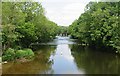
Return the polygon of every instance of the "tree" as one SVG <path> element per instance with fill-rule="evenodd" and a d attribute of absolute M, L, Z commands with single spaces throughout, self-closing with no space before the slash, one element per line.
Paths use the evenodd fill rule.
<path fill-rule="evenodd" d="M 118 49 L 119 46 L 120 48 L 119 42 L 120 44 L 120 36 L 118 31 L 120 27 L 118 24 L 119 24 L 118 17 L 118 3 L 116 2 L 102 2 L 96 3 L 90 2 L 86 7 L 85 12 L 82 14 L 81 15 L 78 20 L 74 21 L 72 25 L 70 25 L 69 30 L 73 29 L 74 30 L 70 31 L 71 35 L 72 35 L 78 38 L 81 43 L 85 43 L 90 45 L 88 46 L 94 46 L 98 48 L 99 47 L 112 47 L 116 49 Z"/>
<path fill-rule="evenodd" d="M 3 6 L 2 9 L 2 24 L 3 28 L 2 33 L 3 37 L 2 35 L 2 40 L 3 44 L 9 48 L 11 47 L 14 48 L 17 46 L 20 46 L 22 48 L 29 48 L 29 47 L 32 43 L 39 42 L 45 42 L 51 40 L 56 37 L 58 27 L 57 24 L 51 21 L 46 18 L 44 9 L 41 4 L 42 3 L 34 2 L 3 2 L 2 5 Z"/>

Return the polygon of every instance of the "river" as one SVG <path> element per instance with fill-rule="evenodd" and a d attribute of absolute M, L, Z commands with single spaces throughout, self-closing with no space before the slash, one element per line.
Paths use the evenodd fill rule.
<path fill-rule="evenodd" d="M 11 62 L 2 65 L 2 70 L 3 74 L 120 74 L 120 57 L 117 55 L 112 54 L 110 53 L 93 50 L 90 50 L 89 48 L 82 46 L 81 46 L 73 39 L 68 38 L 70 37 L 58 37 L 51 42 L 38 44 L 34 44 L 32 47 L 35 51 L 35 58 L 33 61 L 21 63 L 19 62 Z"/>

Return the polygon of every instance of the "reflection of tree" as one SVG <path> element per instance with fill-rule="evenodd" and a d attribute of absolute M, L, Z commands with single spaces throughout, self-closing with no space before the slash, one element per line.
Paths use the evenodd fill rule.
<path fill-rule="evenodd" d="M 53 70 L 51 68 L 53 62 L 51 61 L 49 61 L 49 59 L 51 55 L 54 51 L 56 48 L 56 46 L 39 46 L 42 48 L 36 51 L 35 52 L 36 55 L 34 60 L 29 62 L 23 63 L 12 63 L 4 64 L 3 67 L 3 74 L 42 74 L 40 73 L 44 74 L 53 72 Z"/>
<path fill-rule="evenodd" d="M 120 73 L 120 72 L 118 72 L 119 69 L 117 68 L 120 68 L 120 57 L 115 55 L 101 52 L 90 50 L 89 48 L 76 45 L 72 45 L 71 48 L 72 54 L 75 60 L 76 64 L 77 65 L 79 69 L 84 69 L 87 74 L 115 74 Z"/>

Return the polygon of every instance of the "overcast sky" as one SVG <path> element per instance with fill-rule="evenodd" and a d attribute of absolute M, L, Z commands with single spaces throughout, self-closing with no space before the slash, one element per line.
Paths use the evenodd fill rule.
<path fill-rule="evenodd" d="M 111 2 L 116 2 L 120 1 L 120 0 L 32 0 L 34 1 L 41 2 L 43 6 L 45 9 L 47 18 L 52 21 L 58 24 L 58 25 L 65 26 L 69 26 L 75 19 L 79 19 L 78 18 L 81 14 L 82 13 L 84 12 L 84 9 L 86 5 L 87 4 L 91 1 L 98 1 L 109 2 L 113 1 Z M 14 1 L 18 2 L 25 1 L 31 1 L 29 0 L 2 0 L 3 2 L 12 1 L 10 2 Z"/>
<path fill-rule="evenodd" d="M 80 14 L 84 12 L 84 9 L 86 5 L 87 4 L 91 1 L 94 1 L 92 0 L 43 0 L 42 3 L 42 4 L 45 9 L 47 18 L 52 21 L 58 24 L 59 25 L 63 26 L 67 26 L 71 24 L 75 19 L 79 19 L 77 18 L 81 15 Z"/>

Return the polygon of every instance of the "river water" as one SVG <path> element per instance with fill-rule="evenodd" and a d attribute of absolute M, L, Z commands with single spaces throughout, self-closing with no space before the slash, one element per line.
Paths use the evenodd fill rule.
<path fill-rule="evenodd" d="M 3 74 L 120 74 L 120 57 L 117 55 L 112 54 L 110 53 L 102 52 L 94 50 L 90 50 L 89 48 L 81 46 L 75 41 L 77 40 L 71 39 L 68 37 L 58 37 L 51 42 L 38 44 L 34 44 L 32 47 L 35 51 L 35 58 L 33 61 L 21 63 L 19 62 L 11 62 L 2 65 L 2 70 Z"/>

